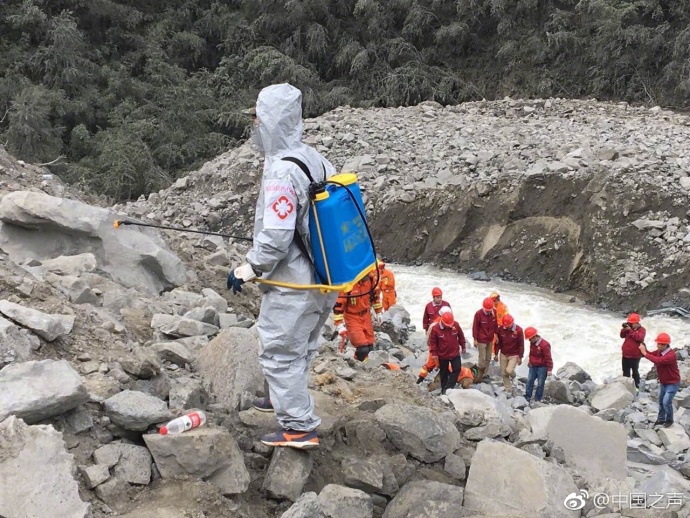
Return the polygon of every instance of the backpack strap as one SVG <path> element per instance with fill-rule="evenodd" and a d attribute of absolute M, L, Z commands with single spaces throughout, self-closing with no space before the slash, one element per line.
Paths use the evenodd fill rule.
<path fill-rule="evenodd" d="M 306 257 L 312 267 L 317 279 L 320 284 L 328 284 L 321 277 L 316 269 L 315 265 L 311 256 L 298 229 L 295 227 L 294 238 L 293 238 L 302 254 Z M 293 163 L 299 167 L 309 179 L 310 185 L 316 183 L 313 178 L 306 164 L 297 158 L 293 157 L 284 157 L 280 160 Z M 324 171 L 324 181 L 326 174 L 325 165 L 322 164 Z"/>

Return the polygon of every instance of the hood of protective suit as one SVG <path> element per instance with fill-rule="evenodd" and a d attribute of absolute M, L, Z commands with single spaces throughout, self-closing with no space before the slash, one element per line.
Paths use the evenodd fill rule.
<path fill-rule="evenodd" d="M 265 154 L 267 159 L 280 155 L 284 155 L 286 151 L 293 150 L 300 147 L 303 128 L 302 117 L 302 95 L 300 90 L 288 84 L 284 83 L 266 87 L 259 93 L 256 106 L 256 113 L 258 121 L 258 131 L 261 149 Z"/>

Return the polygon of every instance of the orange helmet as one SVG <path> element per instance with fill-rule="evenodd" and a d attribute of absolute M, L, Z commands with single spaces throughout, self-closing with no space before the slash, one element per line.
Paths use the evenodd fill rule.
<path fill-rule="evenodd" d="M 448 311 L 450 312 L 445 312 L 441 317 L 441 321 L 443 325 L 449 327 L 453 325 L 454 323 L 454 318 L 452 312 Z"/>
<path fill-rule="evenodd" d="M 514 323 L 514 318 L 511 314 L 507 314 L 503 316 L 502 325 L 503 327 L 507 328 L 511 327 Z"/>
<path fill-rule="evenodd" d="M 499 293 L 497 292 L 492 292 L 489 297 L 490 298 L 495 299 L 499 299 L 500 297 Z"/>
<path fill-rule="evenodd" d="M 671 343 L 671 339 L 670 335 L 664 332 L 660 333 L 659 334 L 655 340 L 657 344 L 669 344 Z"/>
<path fill-rule="evenodd" d="M 524 337 L 529 340 L 530 339 L 537 335 L 538 333 L 537 329 L 533 327 L 527 327 L 524 332 Z"/>
<path fill-rule="evenodd" d="M 378 267 L 378 268 L 383 269 L 385 267 L 385 263 L 382 261 L 377 261 Z"/>
<path fill-rule="evenodd" d="M 639 314 L 635 313 L 630 313 L 627 318 L 627 323 L 634 324 L 638 323 L 640 322 L 640 318 Z"/>
<path fill-rule="evenodd" d="M 488 311 L 493 309 L 494 307 L 494 301 L 493 299 L 489 297 L 484 299 L 482 304 L 483 308 L 484 309 Z"/>
<path fill-rule="evenodd" d="M 389 363 L 383 363 L 382 366 L 383 366 L 389 370 L 401 370 L 401 367 L 398 365 L 394 363 Z"/>
<path fill-rule="evenodd" d="M 432 290 L 432 297 L 442 296 L 442 290 L 438 287 L 434 287 Z"/>

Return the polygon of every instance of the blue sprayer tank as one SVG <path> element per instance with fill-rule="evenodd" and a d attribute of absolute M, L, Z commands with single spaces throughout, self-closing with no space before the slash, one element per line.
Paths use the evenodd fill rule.
<path fill-rule="evenodd" d="M 345 173 L 332 176 L 326 185 L 325 191 L 317 193 L 310 208 L 309 226 L 315 267 L 322 283 L 332 285 L 351 285 L 362 278 L 377 265 L 372 244 L 367 232 L 364 206 L 355 173 Z"/>

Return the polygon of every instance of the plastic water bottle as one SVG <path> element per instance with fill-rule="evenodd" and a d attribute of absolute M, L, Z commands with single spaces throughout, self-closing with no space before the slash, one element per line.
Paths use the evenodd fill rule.
<path fill-rule="evenodd" d="M 158 430 L 161 435 L 175 434 L 179 434 L 194 428 L 204 425 L 206 422 L 206 416 L 204 412 L 200 410 L 196 410 L 178 418 L 174 419 Z"/>

